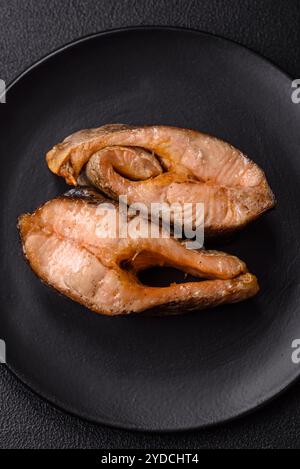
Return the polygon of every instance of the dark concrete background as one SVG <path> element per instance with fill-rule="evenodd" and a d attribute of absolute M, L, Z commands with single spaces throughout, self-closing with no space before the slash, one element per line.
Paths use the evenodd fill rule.
<path fill-rule="evenodd" d="M 56 48 L 87 34 L 119 27 L 142 25 L 166 25 L 186 27 L 207 31 L 232 39 L 251 48 L 273 61 L 295 78 L 300 76 L 300 2 L 296 0 L 91 0 L 0 0 L 0 78 L 10 82 L 22 71 L 34 62 Z M 195 432 L 178 434 L 142 434 L 94 425 L 63 413 L 36 396 L 11 375 L 4 365 L 0 365 L 0 448 L 166 448 L 300 448 L 300 382 L 295 385 L 283 395 L 264 408 L 249 416 L 219 427 Z"/>

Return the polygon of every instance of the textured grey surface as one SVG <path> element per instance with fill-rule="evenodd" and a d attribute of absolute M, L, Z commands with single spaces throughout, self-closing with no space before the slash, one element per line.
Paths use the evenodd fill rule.
<path fill-rule="evenodd" d="M 138 0 L 4 0 L 0 0 L 0 64 L 1 78 L 9 80 L 33 62 L 54 49 L 81 36 L 112 28 L 141 25 L 171 25 L 198 29 L 227 37 L 247 46 L 266 56 L 294 75 L 300 72 L 300 10 L 298 0 Z"/>
<path fill-rule="evenodd" d="M 0 369 L 0 448 L 102 448 L 106 449 L 127 448 L 147 449 L 154 448 L 170 449 L 183 448 L 189 449 L 216 448 L 300 448 L 300 411 L 299 407 L 300 383 L 296 384 L 293 388 L 264 408 L 249 416 L 222 426 L 195 432 L 190 432 L 174 434 L 146 434 L 108 428 L 92 424 L 66 414 L 56 409 L 36 396 L 18 381 L 1 364 Z"/>
<path fill-rule="evenodd" d="M 267 57 L 295 77 L 300 76 L 300 5 L 298 1 L 244 0 L 202 0 L 195 1 L 120 0 L 0 0 L 0 77 L 10 82 L 24 69 L 49 52 L 79 37 L 103 30 L 121 27 L 152 24 L 188 27 L 214 33 L 240 42 Z M 263 409 L 252 415 L 218 428 L 183 434 L 153 435 L 129 432 L 93 425 L 59 411 L 33 394 L 9 373 L 4 365 L 0 365 L 0 448 L 7 448 L 154 448 L 246 448 L 291 447 L 296 448 L 300 446 L 300 412 L 298 404 L 300 393 L 300 383 L 294 385 L 290 390 Z"/>

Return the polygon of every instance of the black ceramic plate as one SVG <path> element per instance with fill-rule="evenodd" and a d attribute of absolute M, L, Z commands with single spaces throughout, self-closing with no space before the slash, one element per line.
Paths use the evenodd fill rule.
<path fill-rule="evenodd" d="M 291 362 L 292 341 L 300 337 L 299 285 L 300 115 L 300 106 L 291 102 L 291 80 L 275 67 L 253 53 L 233 43 L 201 33 L 154 28 L 112 32 L 87 38 L 58 51 L 36 65 L 18 79 L 8 92 L 7 103 L 0 106 L 1 200 L 1 297 L 0 336 L 6 340 L 8 365 L 25 383 L 42 396 L 65 410 L 94 421 L 133 429 L 154 430 L 172 430 L 187 429 L 219 423 L 254 409 L 280 392 L 298 376 L 300 368 Z M 64 182 L 49 172 L 44 161 L 46 151 L 67 135 L 77 130 L 114 122 L 137 124 L 167 124 L 198 129 L 227 140 L 245 152 L 265 170 L 278 202 L 277 207 L 235 238 L 217 246 L 240 256 L 260 279 L 261 293 L 255 298 L 243 303 L 176 317 L 148 317 L 143 316 L 112 318 L 98 316 L 45 286 L 37 279 L 23 259 L 16 229 L 16 217 L 67 189 Z"/>

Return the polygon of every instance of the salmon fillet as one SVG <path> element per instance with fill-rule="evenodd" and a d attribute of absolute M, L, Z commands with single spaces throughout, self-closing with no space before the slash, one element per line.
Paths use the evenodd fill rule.
<path fill-rule="evenodd" d="M 19 217 L 18 224 L 24 253 L 34 272 L 45 282 L 70 298 L 84 305 L 97 313 L 114 316 L 124 314 L 137 313 L 157 307 L 164 312 L 176 313 L 216 306 L 221 304 L 241 301 L 256 294 L 258 290 L 257 278 L 249 273 L 244 263 L 236 257 L 221 252 L 200 250 L 194 251 L 187 249 L 178 241 L 172 238 L 147 238 L 103 236 L 103 231 L 107 224 L 107 215 L 118 214 L 119 207 L 98 193 L 89 189 L 74 189 L 66 195 L 49 201 L 31 214 L 25 214 Z M 138 276 L 139 272 L 151 266 L 171 266 L 198 277 L 199 281 L 180 284 L 173 284 L 167 287 L 151 287 L 141 283 Z M 139 222 L 149 229 L 150 221 L 139 218 Z M 128 219 L 128 225 L 136 222 L 136 215 Z M 99 208 L 109 203 L 104 214 Z"/>
<path fill-rule="evenodd" d="M 274 206 L 275 200 L 263 171 L 240 151 L 229 144 L 214 137 L 193 130 L 164 126 L 131 127 L 119 124 L 76 132 L 49 151 L 46 157 L 50 170 L 56 174 L 65 178 L 66 182 L 73 185 L 92 185 L 117 200 L 120 195 L 127 196 L 128 203 L 143 202 L 149 207 L 151 203 L 204 203 L 205 236 L 214 236 L 241 228 Z"/>

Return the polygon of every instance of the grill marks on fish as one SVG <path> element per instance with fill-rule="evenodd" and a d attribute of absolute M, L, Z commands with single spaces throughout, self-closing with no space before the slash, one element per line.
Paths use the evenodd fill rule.
<path fill-rule="evenodd" d="M 95 129 L 83 130 L 72 135 L 56 146 L 47 155 L 47 162 L 51 171 L 65 178 L 69 184 L 77 185 L 82 182 L 91 184 L 115 199 L 122 195 L 126 195 L 129 203 L 142 202 L 149 206 L 152 202 L 181 203 L 203 203 L 205 214 L 205 234 L 213 236 L 240 228 L 274 206 L 274 197 L 262 170 L 242 153 L 231 145 L 214 137 L 191 130 L 165 126 L 131 127 L 118 124 L 105 126 Z"/>
<path fill-rule="evenodd" d="M 22 215 L 18 222 L 24 253 L 35 273 L 45 282 L 67 296 L 96 312 L 108 315 L 138 313 L 148 309 L 159 308 L 168 313 L 189 311 L 243 300 L 252 296 L 259 290 L 256 277 L 247 272 L 245 264 L 237 258 L 221 252 L 200 250 L 196 251 L 188 250 L 177 240 L 170 238 L 100 238 L 97 231 L 103 222 L 103 214 L 97 210 L 99 203 L 111 202 L 99 194 L 89 189 L 75 189 L 65 196 L 51 200 L 31 214 Z M 171 285 L 167 287 L 152 287 L 144 285 L 139 281 L 138 275 L 142 270 L 153 266 L 165 266 L 174 267 L 194 276 L 204 280 Z M 143 223 L 150 224 L 146 219 Z"/>

